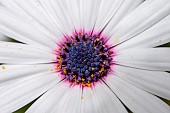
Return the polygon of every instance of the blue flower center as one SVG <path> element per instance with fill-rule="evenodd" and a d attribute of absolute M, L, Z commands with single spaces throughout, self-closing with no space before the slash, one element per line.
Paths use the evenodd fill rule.
<path fill-rule="evenodd" d="M 112 62 L 111 54 L 112 54 L 107 45 L 105 45 L 105 43 L 104 38 L 100 38 L 96 36 L 90 36 L 86 34 L 82 35 L 79 34 L 74 37 L 71 37 L 70 39 L 63 43 L 61 49 L 60 47 L 60 52 L 58 65 L 60 68 L 61 74 L 65 76 L 63 77 L 70 82 L 73 83 L 77 84 L 81 84 L 83 86 L 91 86 L 91 84 L 98 81 L 104 77 L 105 76 L 107 76 L 107 74 L 110 70 L 111 60 Z"/>

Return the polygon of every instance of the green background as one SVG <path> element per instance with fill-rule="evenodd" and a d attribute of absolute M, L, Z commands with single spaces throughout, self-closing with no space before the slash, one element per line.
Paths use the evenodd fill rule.
<path fill-rule="evenodd" d="M 20 109 L 13 113 L 24 113 L 35 101 L 35 100 L 32 102 Z M 169 105 L 170 105 L 170 100 L 168 100 L 164 99 L 160 98 Z M 163 47 L 170 47 L 170 43 L 167 43 L 167 44 L 160 46 Z M 133 113 L 128 109 L 126 109 L 130 112 L 128 113 Z"/>

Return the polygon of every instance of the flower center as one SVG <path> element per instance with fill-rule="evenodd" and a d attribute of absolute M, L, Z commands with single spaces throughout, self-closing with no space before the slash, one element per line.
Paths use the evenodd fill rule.
<path fill-rule="evenodd" d="M 69 83 L 79 84 L 83 86 L 87 86 L 89 87 L 94 83 L 98 81 L 104 77 L 108 75 L 107 74 L 110 70 L 111 60 L 112 60 L 111 56 L 112 52 L 110 51 L 108 46 L 106 45 L 105 44 L 104 38 L 100 38 L 99 36 L 93 36 L 86 34 L 78 34 L 73 37 L 69 37 L 69 39 L 62 44 L 60 50 L 59 55 L 57 60 L 58 64 L 58 67 L 61 73 L 67 81 L 71 82 Z"/>

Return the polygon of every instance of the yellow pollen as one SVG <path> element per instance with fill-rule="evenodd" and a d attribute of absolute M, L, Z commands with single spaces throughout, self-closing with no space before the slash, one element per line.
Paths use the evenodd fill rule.
<path fill-rule="evenodd" d="M 82 84 L 83 87 L 87 85 L 83 83 Z"/>
<path fill-rule="evenodd" d="M 76 75 L 73 75 L 73 78 L 76 78 Z"/>
<path fill-rule="evenodd" d="M 89 87 L 93 86 L 92 85 L 92 83 L 87 83 L 86 85 Z"/>
<path fill-rule="evenodd" d="M 102 73 L 104 70 L 104 68 L 100 68 L 102 69 L 98 72 Z"/>
<path fill-rule="evenodd" d="M 63 71 L 63 74 L 66 74 L 67 72 L 65 68 Z"/>
<path fill-rule="evenodd" d="M 94 74 L 92 74 L 91 77 L 94 77 Z"/>
<path fill-rule="evenodd" d="M 62 65 L 62 61 L 61 57 L 57 56 L 56 56 L 58 60 L 59 65 L 55 68 L 57 70 L 61 69 Z"/>
<path fill-rule="evenodd" d="M 97 37 L 96 41 L 100 41 L 99 37 L 98 39 Z"/>
<path fill-rule="evenodd" d="M 56 58 L 59 59 L 61 58 L 57 55 Z"/>
<path fill-rule="evenodd" d="M 61 66 L 58 66 L 54 69 L 57 70 L 61 69 Z"/>
<path fill-rule="evenodd" d="M 94 70 L 93 66 L 92 69 L 93 70 Z"/>
<path fill-rule="evenodd" d="M 3 71 L 4 70 L 7 68 L 4 66 L 1 67 Z"/>
<path fill-rule="evenodd" d="M 87 84 L 82 83 L 82 86 L 85 87 L 85 86 L 90 87 L 92 86 L 92 83 L 85 83 Z"/>

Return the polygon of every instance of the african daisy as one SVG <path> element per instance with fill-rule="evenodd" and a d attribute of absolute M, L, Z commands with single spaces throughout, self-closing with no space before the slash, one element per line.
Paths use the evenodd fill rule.
<path fill-rule="evenodd" d="M 13 42 L 0 41 L 0 113 L 11 113 L 31 102 L 37 98 L 35 102 L 25 113 L 128 113 L 127 109 L 135 113 L 170 113 L 170 107 L 159 98 L 160 97 L 170 100 L 170 74 L 167 72 L 170 71 L 170 48 L 157 47 L 170 41 L 170 0 L 78 0 L 0 0 L 1 4 L 0 9 L 0 33 L 4 35 L 19 41 L 19 43 Z"/>

